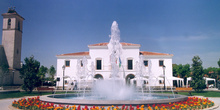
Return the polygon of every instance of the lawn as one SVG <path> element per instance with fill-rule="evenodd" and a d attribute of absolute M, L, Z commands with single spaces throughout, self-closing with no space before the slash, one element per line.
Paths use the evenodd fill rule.
<path fill-rule="evenodd" d="M 192 96 L 198 96 L 211 97 L 220 97 L 220 91 L 203 91 L 198 93 L 194 91 L 191 92 Z M 178 94 L 183 95 L 188 95 L 188 92 L 178 92 Z M 170 92 L 165 92 L 168 93 L 172 93 Z"/>
<path fill-rule="evenodd" d="M 51 92 L 45 92 L 39 93 L 36 91 L 31 92 L 33 93 L 23 92 L 7 92 L 1 93 L 0 91 L 0 99 L 13 98 L 17 98 L 27 96 L 34 96 L 49 95 L 53 93 Z M 56 94 L 63 94 L 66 92 L 56 92 Z M 67 92 L 70 93 L 74 93 L 72 92 Z"/>
<path fill-rule="evenodd" d="M 0 93 L 0 99 L 13 98 L 17 98 L 27 96 L 34 96 L 47 95 L 51 94 L 51 92 L 49 93 L 42 93 L 34 92 L 30 93 L 24 92 L 6 92 L 4 93 Z"/>
<path fill-rule="evenodd" d="M 220 97 L 220 91 L 204 91 L 200 93 L 192 92 L 192 95 L 197 96 L 211 97 Z"/>

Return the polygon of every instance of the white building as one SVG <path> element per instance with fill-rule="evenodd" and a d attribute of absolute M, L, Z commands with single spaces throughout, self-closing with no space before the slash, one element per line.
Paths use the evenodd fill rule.
<path fill-rule="evenodd" d="M 139 86 L 143 85 L 144 86 L 173 86 L 173 80 L 181 80 L 183 79 L 173 77 L 172 70 L 172 54 L 156 53 L 154 52 L 140 51 L 140 44 L 124 43 L 120 43 L 120 31 L 118 25 L 116 21 L 112 23 L 110 39 L 109 43 L 100 43 L 96 44 L 88 45 L 89 51 L 87 52 L 70 53 L 66 54 L 57 55 L 57 79 L 59 79 L 57 82 L 57 86 L 60 87 L 68 86 L 68 84 L 63 85 L 63 82 L 67 83 L 73 81 L 71 80 L 76 80 L 80 82 L 82 81 L 88 80 L 90 75 L 90 82 L 92 77 L 98 79 L 109 80 L 113 78 L 119 80 L 124 82 L 122 83 L 133 84 Z"/>
<path fill-rule="evenodd" d="M 119 59 L 116 61 L 119 67 L 119 77 L 121 78 L 125 78 L 125 79 L 127 83 L 129 79 L 135 78 L 137 74 L 137 62 L 139 62 L 140 56 L 141 55 L 143 55 L 143 60 L 145 67 L 145 73 L 151 76 L 150 78 L 155 78 L 154 86 L 164 86 L 163 79 L 165 78 L 161 77 L 165 73 L 166 78 L 165 83 L 166 86 L 173 86 L 172 61 L 173 54 L 157 53 L 144 51 L 140 51 L 140 44 L 124 43 L 119 43 L 123 46 L 122 47 L 120 58 L 120 62 Z M 57 78 L 61 80 L 57 82 L 57 87 L 61 87 L 63 86 L 63 74 L 65 75 L 64 76 L 68 76 L 74 79 L 77 79 L 77 62 L 80 58 L 81 62 L 82 62 L 83 57 L 86 57 L 88 62 L 87 69 L 88 67 L 88 72 L 91 72 L 92 68 L 91 67 L 92 62 L 94 62 L 95 70 L 93 74 L 94 74 L 94 78 L 100 79 L 100 78 L 104 80 L 107 79 L 111 78 L 111 64 L 110 57 L 111 53 L 109 51 L 108 47 L 108 43 L 100 43 L 96 44 L 88 45 L 89 51 L 87 52 L 69 53 L 65 54 L 57 55 Z M 147 81 L 149 77 L 145 77 L 146 81 Z M 65 79 L 65 82 L 68 82 L 68 79 Z M 65 66 L 65 69 L 63 69 L 63 66 Z M 144 84 L 148 85 L 148 82 Z M 162 67 L 165 66 L 165 68 Z M 64 85 L 67 86 L 67 84 Z"/>

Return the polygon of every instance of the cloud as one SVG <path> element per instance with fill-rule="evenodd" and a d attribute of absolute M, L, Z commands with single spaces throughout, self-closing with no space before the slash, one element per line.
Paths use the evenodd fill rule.
<path fill-rule="evenodd" d="M 200 57 L 203 62 L 203 66 L 204 68 L 213 67 L 218 67 L 217 62 L 219 60 L 220 56 L 220 52 L 207 52 L 203 53 L 198 53 L 196 54 L 188 53 L 180 55 L 174 55 L 173 59 L 173 63 L 176 64 L 190 64 L 191 66 L 192 62 L 192 58 L 197 55 Z"/>
<path fill-rule="evenodd" d="M 202 36 L 187 36 L 186 35 L 185 40 L 197 40 L 195 41 L 201 40 L 205 40 L 209 38 L 208 36 L 204 36 L 200 35 Z"/>
<path fill-rule="evenodd" d="M 160 38 L 156 40 L 159 40 L 160 42 L 169 41 L 195 41 L 206 40 L 210 38 L 208 36 L 204 36 L 200 35 L 198 36 L 176 36 L 172 37 L 174 36 L 169 37 L 171 36 L 167 37 L 158 37 Z"/>
<path fill-rule="evenodd" d="M 212 40 L 219 40 L 220 38 L 220 33 L 218 32 L 209 32 L 205 33 L 196 34 L 192 35 L 194 34 L 190 35 L 183 35 L 177 36 L 179 35 L 175 36 L 170 35 L 172 36 L 164 36 L 158 37 L 158 38 L 157 40 L 161 42 L 168 41 L 197 41 Z"/>

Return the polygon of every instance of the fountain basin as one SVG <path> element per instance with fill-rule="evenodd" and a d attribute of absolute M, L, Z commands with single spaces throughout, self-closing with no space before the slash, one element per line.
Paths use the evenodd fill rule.
<path fill-rule="evenodd" d="M 40 100 L 46 102 L 57 104 L 73 105 L 77 105 L 100 106 L 104 106 L 119 105 L 117 106 L 126 105 L 134 105 L 132 106 L 139 105 L 143 105 L 162 104 L 166 104 L 174 102 L 184 101 L 188 99 L 188 96 L 180 95 L 175 95 L 175 99 L 173 96 L 173 94 L 156 94 L 152 93 L 150 94 L 154 97 L 162 97 L 162 98 L 144 99 L 122 100 L 114 100 L 96 99 L 80 99 L 78 98 L 74 99 L 75 96 L 76 98 L 76 94 L 63 94 L 49 95 L 41 96 Z M 74 98 L 69 98 L 72 97 Z"/>

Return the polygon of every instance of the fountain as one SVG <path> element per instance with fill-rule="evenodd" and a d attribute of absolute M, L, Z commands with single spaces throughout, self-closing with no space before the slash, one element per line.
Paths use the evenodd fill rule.
<path fill-rule="evenodd" d="M 81 90 L 84 92 L 78 92 L 74 94 L 60 94 L 44 96 L 40 96 L 42 101 L 55 103 L 62 104 L 75 105 L 73 104 L 80 105 L 138 105 L 157 104 L 173 102 L 182 101 L 187 100 L 188 97 L 186 96 L 170 94 L 160 94 L 151 92 L 153 83 L 150 81 L 154 78 L 151 75 L 151 69 L 150 65 L 147 73 L 145 67 L 143 63 L 143 57 L 144 56 L 140 55 L 139 62 L 136 62 L 136 74 L 134 79 L 136 80 L 138 87 L 136 88 L 132 86 L 126 86 L 124 71 L 123 74 L 119 74 L 119 68 L 123 62 L 121 62 L 122 46 L 120 43 L 120 30 L 118 29 L 118 25 L 115 20 L 112 25 L 111 30 L 110 40 L 108 46 L 110 58 L 111 68 L 111 73 L 109 79 L 101 80 L 94 80 L 94 74 L 95 70 L 94 69 L 95 67 L 92 61 L 90 69 L 86 67 L 88 63 L 86 57 L 83 57 L 82 64 L 79 59 L 77 62 L 77 81 L 79 86 L 79 90 Z M 144 79 L 149 79 L 148 82 L 152 85 L 148 87 L 148 91 L 144 93 Z M 87 88 L 90 88 L 89 92 L 85 92 Z M 89 83 L 92 87 L 88 87 Z M 149 59 L 149 65 L 151 62 Z M 91 77 L 91 79 L 88 78 Z"/>

